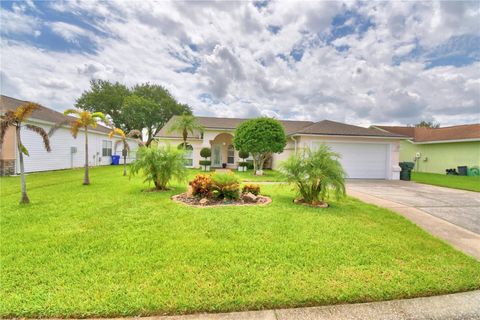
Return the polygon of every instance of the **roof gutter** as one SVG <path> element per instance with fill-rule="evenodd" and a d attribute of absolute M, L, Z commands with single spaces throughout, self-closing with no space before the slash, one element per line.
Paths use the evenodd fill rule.
<path fill-rule="evenodd" d="M 473 142 L 480 141 L 480 138 L 472 138 L 468 139 L 463 139 L 447 140 L 429 141 L 421 141 L 419 142 L 409 140 L 414 144 L 434 144 L 445 143 L 449 143 L 468 142 Z"/>
<path fill-rule="evenodd" d="M 359 138 L 380 139 L 388 139 L 403 140 L 408 139 L 408 137 L 400 136 L 375 136 L 355 135 L 344 135 L 324 134 L 310 134 L 296 133 L 291 135 L 292 137 L 295 136 L 305 136 L 326 137 L 331 137 L 352 138 Z"/>

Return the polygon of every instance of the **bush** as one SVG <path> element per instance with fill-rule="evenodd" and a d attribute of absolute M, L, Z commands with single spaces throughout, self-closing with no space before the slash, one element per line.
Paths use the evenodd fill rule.
<path fill-rule="evenodd" d="M 250 170 L 254 169 L 254 166 L 253 161 L 247 161 L 247 169 Z"/>
<path fill-rule="evenodd" d="M 245 159 L 249 157 L 249 152 L 242 150 L 239 151 L 239 156 L 241 159 Z"/>
<path fill-rule="evenodd" d="M 202 148 L 200 152 L 201 157 L 206 158 L 210 157 L 211 155 L 211 149 L 206 147 L 204 148 Z"/>
<path fill-rule="evenodd" d="M 213 196 L 219 199 L 239 199 L 240 196 L 239 179 L 238 177 L 231 173 L 216 173 L 212 175 L 213 186 L 212 187 L 213 191 L 212 192 Z"/>
<path fill-rule="evenodd" d="M 247 167 L 248 166 L 248 162 L 239 162 L 239 166 L 242 167 Z"/>
<path fill-rule="evenodd" d="M 211 165 L 211 161 L 209 160 L 200 160 L 199 163 L 201 166 L 209 166 Z"/>
<path fill-rule="evenodd" d="M 210 175 L 204 174 L 197 174 L 194 178 L 189 184 L 191 187 L 192 191 L 192 195 L 196 196 L 205 197 L 212 197 L 212 180 Z"/>
<path fill-rule="evenodd" d="M 330 148 L 325 145 L 321 145 L 318 150 L 314 151 L 306 149 L 304 155 L 292 155 L 289 159 L 282 163 L 280 171 L 285 177 L 287 181 L 294 183 L 303 201 L 308 203 L 315 204 L 324 202 L 329 189 L 333 191 L 334 195 L 338 198 L 345 195 L 345 183 L 344 179 L 346 175 L 338 159 L 340 157 L 339 154 L 332 152 Z"/>
<path fill-rule="evenodd" d="M 145 177 L 145 181 L 153 182 L 156 190 L 167 190 L 167 185 L 172 178 L 176 178 L 178 180 L 183 180 L 187 173 L 184 163 L 184 151 L 168 146 L 166 147 L 154 148 L 140 147 L 136 153 L 137 159 L 131 164 L 131 175 L 135 175 L 142 171 Z"/>
<path fill-rule="evenodd" d="M 236 128 L 234 135 L 233 142 L 235 149 L 240 150 L 247 150 L 252 154 L 254 167 L 254 174 L 261 174 L 264 164 L 273 153 L 282 153 L 287 142 L 284 129 L 281 123 L 277 120 L 270 118 L 262 117 L 245 121 Z"/>
<path fill-rule="evenodd" d="M 260 186 L 256 184 L 246 184 L 248 185 L 244 185 L 242 189 L 242 193 L 251 193 L 257 196 L 258 195 L 260 194 Z"/>

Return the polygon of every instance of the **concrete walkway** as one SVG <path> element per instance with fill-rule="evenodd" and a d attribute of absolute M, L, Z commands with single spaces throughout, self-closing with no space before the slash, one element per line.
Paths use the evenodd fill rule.
<path fill-rule="evenodd" d="M 347 182 L 347 193 L 365 202 L 370 203 L 396 211 L 430 233 L 446 241 L 456 248 L 480 260 L 480 193 L 420 184 L 414 182 L 396 181 L 352 180 Z"/>
<path fill-rule="evenodd" d="M 179 316 L 167 316 L 149 317 L 141 318 L 141 320 L 297 320 L 400 320 L 413 319 L 420 320 L 424 319 L 447 320 L 476 320 L 480 319 L 480 290 L 470 292 L 431 297 L 368 303 L 335 305 L 329 306 L 287 309 L 211 314 L 198 314 Z"/>

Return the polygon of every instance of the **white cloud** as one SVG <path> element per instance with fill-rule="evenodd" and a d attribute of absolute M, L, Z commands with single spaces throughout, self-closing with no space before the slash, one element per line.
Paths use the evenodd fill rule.
<path fill-rule="evenodd" d="M 98 2 L 54 2 L 51 7 L 60 12 L 70 12 L 106 35 L 100 35 L 66 22 L 52 21 L 43 22 L 34 16 L 2 10 L 2 15 L 16 15 L 25 21 L 33 20 L 37 23 L 29 26 L 17 25 L 8 32 L 32 32 L 38 24 L 45 23 L 57 34 L 72 43 L 77 43 L 81 37 L 87 37 L 97 45 L 94 53 L 68 52 L 39 49 L 31 44 L 5 39 L 1 41 L 3 63 L 2 68 L 2 93 L 39 102 L 61 109 L 71 107 L 78 96 L 89 87 L 89 79 L 98 78 L 130 84 L 148 81 L 164 85 L 182 102 L 189 103 L 197 114 L 246 117 L 268 114 L 281 118 L 312 120 L 330 119 L 365 125 L 372 123 L 413 123 L 420 119 L 434 120 L 446 124 L 478 121 L 480 101 L 480 63 L 455 68 L 451 66 L 425 69 L 426 62 L 419 59 L 392 64 L 393 57 L 408 55 L 418 43 L 430 49 L 443 43 L 452 36 L 471 33 L 478 34 L 474 21 L 478 16 L 478 8 L 468 3 L 382 2 L 369 3 L 309 2 L 271 2 L 261 10 L 246 2 Z M 347 34 L 332 43 L 336 46 L 349 46 L 348 50 L 340 52 L 326 43 L 325 37 L 330 34 L 332 18 L 350 9 L 370 18 L 374 25 L 364 33 Z M 296 62 L 289 54 L 294 47 L 304 52 L 302 59 Z M 273 25 L 280 27 L 276 34 L 266 28 Z M 355 25 L 354 19 L 350 18 L 345 25 Z"/>

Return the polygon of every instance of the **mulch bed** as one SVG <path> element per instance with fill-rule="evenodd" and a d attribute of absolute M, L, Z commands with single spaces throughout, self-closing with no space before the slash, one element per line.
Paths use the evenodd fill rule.
<path fill-rule="evenodd" d="M 171 197 L 172 201 L 186 205 L 196 207 L 205 207 L 228 206 L 245 206 L 266 205 L 271 203 L 272 199 L 268 197 L 264 196 L 258 195 L 258 200 L 255 202 L 247 202 L 241 198 L 238 200 L 214 199 L 208 199 L 208 202 L 202 204 L 200 201 L 203 199 L 199 197 L 192 196 L 186 193 L 182 193 Z"/>
<path fill-rule="evenodd" d="M 292 201 L 295 202 L 293 203 L 300 205 L 307 206 L 315 208 L 327 208 L 329 207 L 328 203 L 324 202 L 322 203 L 314 204 L 306 202 L 305 202 L 301 199 L 296 199 Z"/>

